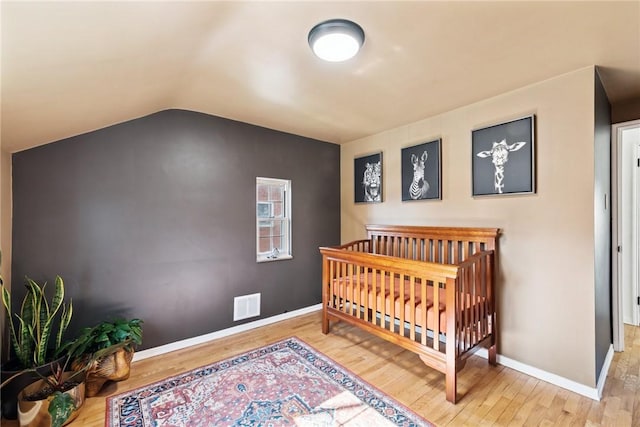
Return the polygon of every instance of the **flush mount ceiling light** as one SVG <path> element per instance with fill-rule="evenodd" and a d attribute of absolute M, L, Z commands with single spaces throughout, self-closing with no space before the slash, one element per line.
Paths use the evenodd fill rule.
<path fill-rule="evenodd" d="M 315 55 L 324 60 L 332 62 L 338 62 L 345 61 L 355 56 L 363 44 L 365 37 L 363 29 L 357 24 L 351 21 L 343 19 L 332 19 L 320 23 L 313 27 L 309 33 L 308 38 L 309 44 Z"/>

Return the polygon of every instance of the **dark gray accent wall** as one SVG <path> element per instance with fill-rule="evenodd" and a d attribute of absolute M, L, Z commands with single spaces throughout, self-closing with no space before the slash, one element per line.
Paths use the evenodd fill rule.
<path fill-rule="evenodd" d="M 13 275 L 14 305 L 24 294 L 21 280 L 25 275 L 52 283 L 56 273 L 64 278 L 68 297 L 73 298 L 74 314 L 70 333 L 112 316 L 138 317 L 144 319 L 144 348 L 153 347 L 227 328 L 256 318 L 233 323 L 233 297 L 261 292 L 261 318 L 321 303 L 321 258 L 317 247 L 340 243 L 340 146 L 195 112 L 180 110 L 169 110 L 15 154 L 13 158 Z M 255 207 L 255 179 L 259 176 L 292 180 L 292 260 L 256 264 Z"/>
<path fill-rule="evenodd" d="M 595 123 L 594 148 L 595 179 L 594 188 L 595 262 L 595 322 L 596 366 L 595 379 L 597 383 L 612 341 L 611 304 L 611 210 L 610 206 L 611 172 L 610 166 L 611 146 L 611 112 L 610 105 L 599 75 L 596 69 L 594 94 L 595 98 L 594 125 Z"/>

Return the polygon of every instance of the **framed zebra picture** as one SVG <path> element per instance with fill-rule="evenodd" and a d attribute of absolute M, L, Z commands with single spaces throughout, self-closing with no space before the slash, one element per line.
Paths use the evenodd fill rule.
<path fill-rule="evenodd" d="M 402 201 L 425 200 L 441 200 L 442 196 L 441 191 L 441 139 L 440 139 L 401 149 Z"/>
<path fill-rule="evenodd" d="M 361 157 L 354 159 L 354 199 L 355 203 L 365 203 L 382 202 L 382 152 Z"/>
<path fill-rule="evenodd" d="M 534 136 L 535 116 L 531 115 L 526 117 L 472 131 L 472 196 L 520 194 L 535 193 L 535 140 Z"/>

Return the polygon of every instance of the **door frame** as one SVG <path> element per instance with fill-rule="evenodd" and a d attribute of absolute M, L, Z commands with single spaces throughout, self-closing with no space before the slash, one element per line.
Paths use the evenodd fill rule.
<path fill-rule="evenodd" d="M 611 146 L 612 152 L 611 160 L 612 182 L 612 258 L 612 304 L 613 336 L 613 345 L 615 351 L 624 351 L 624 328 L 622 298 L 623 292 L 619 273 L 622 261 L 618 248 L 621 238 L 621 216 L 620 207 L 621 201 L 618 195 L 618 190 L 622 185 L 622 168 L 618 166 L 621 164 L 622 146 L 622 131 L 630 129 L 640 127 L 640 119 L 612 125 L 612 130 L 613 142 Z M 640 213 L 634 208 L 635 214 L 634 227 L 639 227 L 638 221 Z M 636 261 L 634 271 L 634 277 L 637 281 L 638 270 L 639 268 Z M 638 236 L 638 230 L 634 229 L 633 231 L 636 238 L 636 245 L 640 244 Z M 637 180 L 637 169 L 634 173 L 634 184 Z"/>

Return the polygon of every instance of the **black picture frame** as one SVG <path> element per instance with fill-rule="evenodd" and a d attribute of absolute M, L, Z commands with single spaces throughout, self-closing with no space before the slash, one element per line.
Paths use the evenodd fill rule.
<path fill-rule="evenodd" d="M 521 194 L 534 194 L 536 190 L 535 185 L 535 115 L 525 117 L 478 129 L 472 131 L 472 196 L 483 196 Z"/>
<path fill-rule="evenodd" d="M 442 200 L 441 181 L 442 174 L 441 143 L 441 138 L 435 140 L 404 148 L 401 151 L 401 169 L 402 201 L 433 200 Z"/>
<path fill-rule="evenodd" d="M 354 159 L 354 203 L 381 203 L 383 200 L 382 152 L 377 153 L 360 157 Z"/>

